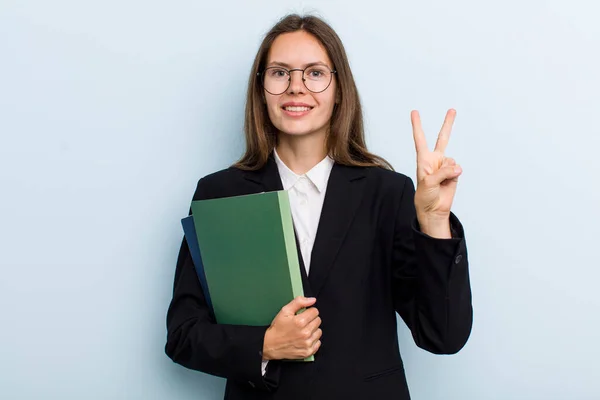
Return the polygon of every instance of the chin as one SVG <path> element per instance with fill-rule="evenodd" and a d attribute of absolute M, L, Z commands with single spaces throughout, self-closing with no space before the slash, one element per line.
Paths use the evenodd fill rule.
<path fill-rule="evenodd" d="M 280 132 L 285 135 L 292 136 L 305 136 L 309 135 L 314 132 L 310 130 L 299 130 L 297 129 L 293 130 L 282 128 L 284 129 L 280 129 Z"/>
<path fill-rule="evenodd" d="M 306 136 L 314 134 L 318 134 L 318 132 L 322 131 L 322 128 L 318 128 L 306 126 L 296 126 L 288 124 L 282 124 L 281 126 L 277 127 L 280 132 L 287 135 L 292 136 Z"/>

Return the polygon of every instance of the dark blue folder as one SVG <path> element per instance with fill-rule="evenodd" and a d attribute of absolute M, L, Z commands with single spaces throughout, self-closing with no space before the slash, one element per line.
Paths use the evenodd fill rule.
<path fill-rule="evenodd" d="M 210 309 L 211 314 L 214 318 L 214 312 L 209 292 L 199 246 L 193 218 L 191 215 L 181 220 L 185 236 L 195 268 L 199 280 L 207 303 Z"/>

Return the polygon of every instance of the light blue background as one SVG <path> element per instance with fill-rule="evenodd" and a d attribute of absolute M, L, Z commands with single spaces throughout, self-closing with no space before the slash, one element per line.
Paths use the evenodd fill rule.
<path fill-rule="evenodd" d="M 600 8 L 594 0 L 481 2 L 475 0 L 399 2 L 369 1 L 225 1 L 67 1 L 2 0 L 0 7 L 0 399 L 220 399 L 225 381 L 176 366 L 164 355 L 165 317 L 182 230 L 178 218 L 186 215 L 197 178 L 232 163 L 241 153 L 244 94 L 250 66 L 263 34 L 287 11 L 317 12 L 331 23 L 344 41 L 364 104 L 369 147 L 392 162 L 396 169 L 414 177 L 415 159 L 409 115 L 411 108 L 420 110 L 431 147 L 448 108 L 457 108 L 458 116 L 447 153 L 464 167 L 454 209 L 466 227 L 471 266 L 475 319 L 470 343 L 456 356 L 434 356 L 416 348 L 403 325 L 398 333 L 414 400 L 600 399 L 599 207 L 600 91 Z"/>

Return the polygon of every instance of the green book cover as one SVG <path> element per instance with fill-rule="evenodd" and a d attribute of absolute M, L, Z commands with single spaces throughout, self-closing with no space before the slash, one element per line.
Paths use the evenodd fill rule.
<path fill-rule="evenodd" d="M 269 325 L 282 307 L 291 301 L 295 296 L 303 296 L 302 282 L 289 200 L 287 191 L 275 191 L 256 194 L 196 201 L 192 201 L 192 214 L 207 282 L 217 322 L 224 324 L 253 325 Z M 313 361 L 311 356 L 307 361 Z"/>

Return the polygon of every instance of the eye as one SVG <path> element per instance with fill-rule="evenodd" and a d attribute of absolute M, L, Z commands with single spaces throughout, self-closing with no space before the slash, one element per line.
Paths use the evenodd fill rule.
<path fill-rule="evenodd" d="M 268 76 L 274 78 L 284 78 L 287 76 L 287 72 L 285 69 L 279 68 L 269 68 L 268 72 Z"/>
<path fill-rule="evenodd" d="M 306 69 L 306 74 L 305 74 L 308 79 L 317 80 L 323 79 L 327 77 L 329 75 L 329 71 L 321 67 L 312 67 L 307 70 Z"/>

